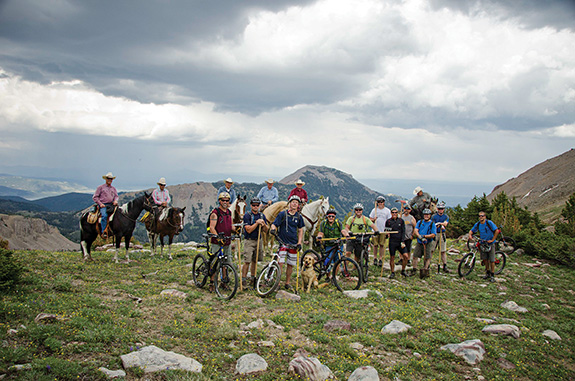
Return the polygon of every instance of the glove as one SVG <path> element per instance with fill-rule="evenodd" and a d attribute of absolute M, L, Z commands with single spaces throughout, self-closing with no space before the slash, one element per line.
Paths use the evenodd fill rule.
<path fill-rule="evenodd" d="M 380 233 L 379 231 L 374 231 L 374 236 L 378 236 Z"/>
<path fill-rule="evenodd" d="M 401 248 L 404 249 L 406 247 L 405 243 L 402 242 L 401 244 Z"/>
<path fill-rule="evenodd" d="M 301 251 L 302 245 L 301 244 L 297 244 L 296 247 L 297 251 Z"/>
<path fill-rule="evenodd" d="M 422 241 L 423 244 L 427 244 L 428 242 L 429 241 L 425 238 L 423 238 Z"/>
<path fill-rule="evenodd" d="M 278 232 L 277 234 L 277 229 L 271 229 L 270 232 L 271 235 L 276 236 L 277 236 Z"/>
<path fill-rule="evenodd" d="M 349 232 L 348 235 L 350 237 L 354 237 L 354 233 L 353 232 Z"/>

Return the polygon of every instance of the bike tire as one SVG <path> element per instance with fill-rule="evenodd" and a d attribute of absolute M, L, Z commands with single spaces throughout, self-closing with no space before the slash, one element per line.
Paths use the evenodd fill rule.
<path fill-rule="evenodd" d="M 338 290 L 342 291 L 358 290 L 362 283 L 362 271 L 358 263 L 351 258 L 346 257 L 342 257 L 334 265 L 332 273 L 332 280 Z"/>
<path fill-rule="evenodd" d="M 303 267 L 303 264 L 304 258 L 307 254 L 311 254 L 315 255 L 317 263 L 318 263 L 321 261 L 322 255 L 321 255 L 316 251 L 312 249 L 307 249 L 303 254 L 300 259 L 300 269 L 304 268 Z"/>
<path fill-rule="evenodd" d="M 497 275 L 501 273 L 505 267 L 506 263 L 506 254 L 502 251 L 496 251 L 495 256 L 495 263 L 494 274 Z"/>
<path fill-rule="evenodd" d="M 278 264 L 274 262 L 267 265 L 260 273 L 256 281 L 256 290 L 257 294 L 261 297 L 265 297 L 274 292 L 278 287 L 280 282 L 281 274 L 281 270 Z"/>
<path fill-rule="evenodd" d="M 367 250 L 362 248 L 360 254 L 360 262 L 359 264 L 361 268 L 362 281 L 363 283 L 367 283 L 368 279 L 369 261 L 369 255 Z"/>
<path fill-rule="evenodd" d="M 476 258 L 474 254 L 472 253 L 467 253 L 467 254 L 463 256 L 463 257 L 459 263 L 458 268 L 458 273 L 460 277 L 466 277 L 472 272 L 476 262 Z"/>
<path fill-rule="evenodd" d="M 502 251 L 503 252 L 507 255 L 509 255 L 513 253 L 517 249 L 515 240 L 511 237 L 503 236 L 501 240 L 498 240 L 496 250 Z"/>
<path fill-rule="evenodd" d="M 475 245 L 477 242 L 477 238 L 473 237 L 473 238 L 467 240 L 466 245 L 468 250 L 470 251 L 474 249 Z"/>
<path fill-rule="evenodd" d="M 197 254 L 193 260 L 192 273 L 193 280 L 195 285 L 199 288 L 203 288 L 207 282 L 209 278 L 209 272 L 208 263 L 205 257 L 201 254 Z"/>
<path fill-rule="evenodd" d="M 214 279 L 214 287 L 216 292 L 219 297 L 225 300 L 231 300 L 235 295 L 237 291 L 239 285 L 238 276 L 237 272 L 234 266 L 228 263 L 220 263 L 217 268 L 216 275 Z"/>

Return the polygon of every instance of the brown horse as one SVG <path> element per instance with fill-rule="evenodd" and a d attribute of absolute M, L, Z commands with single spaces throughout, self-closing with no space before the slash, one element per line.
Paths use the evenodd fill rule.
<path fill-rule="evenodd" d="M 274 221 L 278 214 L 283 210 L 287 209 L 287 201 L 279 201 L 266 208 L 263 212 L 269 227 Z M 263 229 L 262 228 L 261 235 L 263 243 L 264 254 L 267 250 L 269 245 L 269 252 L 272 253 L 273 240 L 268 232 Z"/>
<path fill-rule="evenodd" d="M 160 255 L 163 255 L 164 240 L 163 242 L 164 235 L 169 237 L 168 246 L 168 255 L 170 260 L 173 259 L 171 253 L 171 245 L 173 241 L 173 237 L 183 231 L 185 214 L 184 213 L 185 208 L 169 207 L 167 209 L 155 215 L 155 224 L 153 220 L 154 217 L 148 218 L 145 222 L 146 229 L 148 233 L 148 236 L 151 247 L 151 256 L 155 255 L 156 242 L 159 236 L 161 248 Z M 164 213 L 167 214 L 163 220 L 159 220 Z"/>
<path fill-rule="evenodd" d="M 231 204 L 230 208 L 232 219 L 232 223 L 236 234 L 240 234 L 242 228 L 243 222 L 243 218 L 245 213 L 246 207 L 246 194 L 242 198 L 239 194 L 235 201 Z"/>

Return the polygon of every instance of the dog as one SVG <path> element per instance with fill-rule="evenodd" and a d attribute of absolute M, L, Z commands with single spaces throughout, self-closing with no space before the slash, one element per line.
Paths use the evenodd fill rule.
<path fill-rule="evenodd" d="M 306 291 L 306 294 L 310 292 L 312 285 L 317 289 L 319 284 L 316 272 L 313 265 L 317 262 L 316 256 L 312 254 L 308 254 L 304 256 L 303 261 L 302 275 L 303 287 Z"/>

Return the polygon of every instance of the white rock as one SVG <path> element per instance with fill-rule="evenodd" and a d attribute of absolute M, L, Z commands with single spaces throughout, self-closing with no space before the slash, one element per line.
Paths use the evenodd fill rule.
<path fill-rule="evenodd" d="M 487 318 L 475 318 L 477 321 L 488 324 L 494 324 L 495 322 L 495 320 Z"/>
<path fill-rule="evenodd" d="M 289 372 L 294 373 L 304 379 L 308 379 L 312 381 L 323 381 L 329 379 L 333 379 L 334 376 L 330 369 L 325 365 L 321 364 L 321 363 L 318 359 L 313 357 L 300 356 L 293 359 L 289 364 Z"/>
<path fill-rule="evenodd" d="M 241 357 L 238 360 L 236 364 L 236 373 L 242 374 L 246 374 L 263 371 L 267 369 L 268 365 L 266 361 L 260 356 L 254 353 L 249 353 L 251 354 L 246 354 Z"/>
<path fill-rule="evenodd" d="M 397 320 L 394 320 L 382 328 L 381 333 L 384 334 L 395 334 L 403 332 L 405 332 L 411 328 L 413 328 L 411 326 Z"/>
<path fill-rule="evenodd" d="M 169 351 L 165 351 L 155 346 L 152 345 L 144 347 L 137 351 L 120 356 L 125 369 L 135 367 L 139 367 L 146 373 L 170 369 L 180 369 L 192 372 L 200 373 L 202 370 L 202 365 L 194 359 Z"/>
<path fill-rule="evenodd" d="M 109 378 L 112 379 L 117 378 L 121 378 L 126 377 L 126 372 L 123 370 L 119 370 L 113 371 L 108 369 L 104 367 L 100 367 L 99 370 L 103 373 Z"/>
<path fill-rule="evenodd" d="M 555 331 L 551 330 L 544 330 L 542 334 L 547 337 L 553 340 L 562 340 L 561 338 Z"/>
<path fill-rule="evenodd" d="M 528 311 L 526 308 L 518 306 L 514 301 L 507 301 L 503 303 L 502 302 L 501 307 L 508 309 L 512 311 L 523 313 L 528 312 Z"/>
<path fill-rule="evenodd" d="M 552 309 L 551 308 L 548 304 L 544 303 L 541 305 L 544 309 L 548 310 Z"/>
<path fill-rule="evenodd" d="M 264 323 L 262 319 L 257 319 L 257 320 L 250 323 L 247 326 L 248 329 L 259 329 L 264 327 Z"/>
<path fill-rule="evenodd" d="M 172 296 L 184 299 L 187 297 L 187 293 L 174 289 L 166 289 L 162 291 L 161 291 L 160 295 L 167 296 Z"/>
<path fill-rule="evenodd" d="M 379 381 L 379 375 L 377 371 L 374 367 L 370 366 L 362 366 L 362 367 L 355 369 L 347 381 Z"/>
<path fill-rule="evenodd" d="M 360 343 L 356 342 L 352 343 L 351 342 L 350 347 L 353 349 L 358 350 L 362 350 L 364 347 L 365 346 Z"/>
<path fill-rule="evenodd" d="M 351 298 L 357 299 L 366 298 L 369 296 L 369 292 L 375 292 L 376 295 L 380 298 L 384 297 L 383 296 L 380 291 L 372 291 L 368 289 L 364 289 L 362 290 L 354 290 L 344 291 L 343 294 Z"/>
<path fill-rule="evenodd" d="M 467 363 L 471 365 L 475 365 L 482 361 L 485 353 L 485 347 L 483 343 L 477 339 L 472 340 L 468 340 L 458 344 L 446 344 L 439 349 L 444 350 L 448 350 L 458 356 L 463 358 Z"/>
<path fill-rule="evenodd" d="M 271 341 L 260 341 L 259 343 L 258 341 L 258 346 L 265 347 L 275 347 L 275 344 Z"/>
<path fill-rule="evenodd" d="M 518 327 L 514 325 L 508 324 L 496 324 L 492 325 L 485 326 L 482 330 L 482 332 L 496 334 L 509 335 L 517 339 L 520 337 L 520 331 Z"/>

